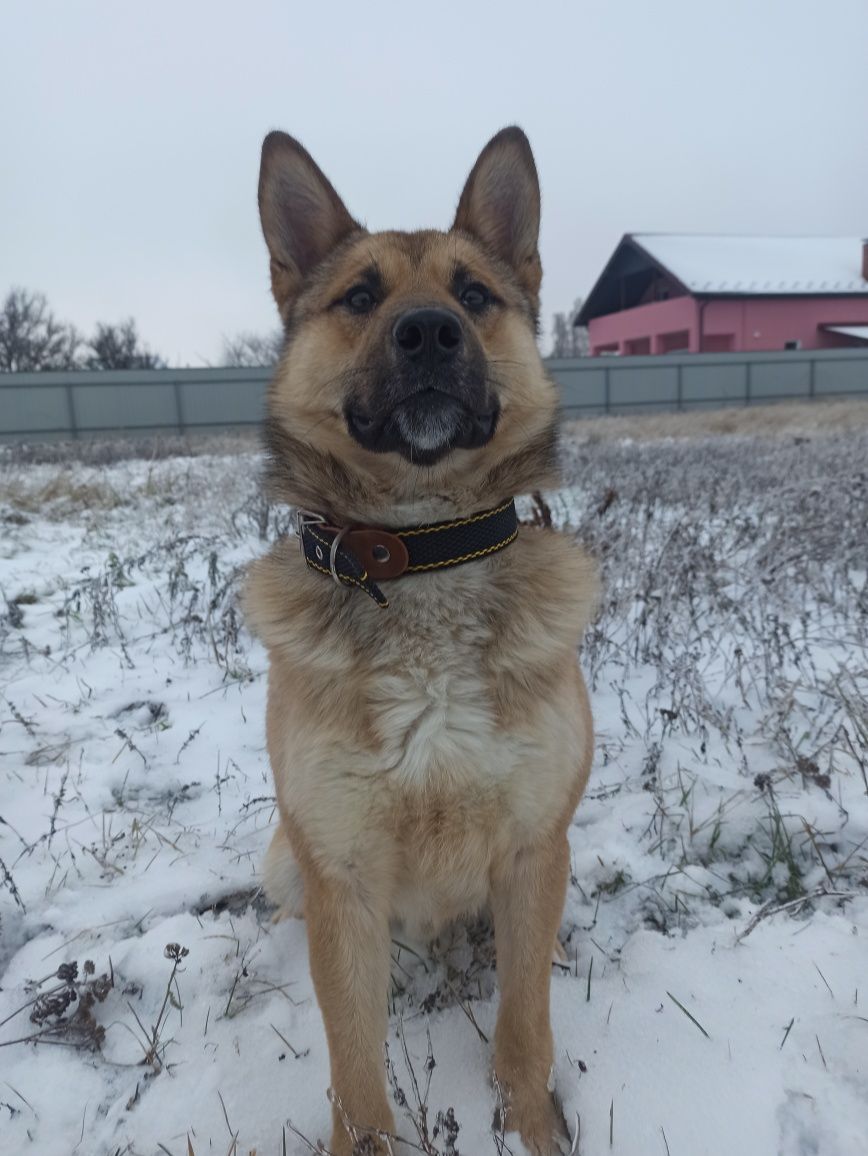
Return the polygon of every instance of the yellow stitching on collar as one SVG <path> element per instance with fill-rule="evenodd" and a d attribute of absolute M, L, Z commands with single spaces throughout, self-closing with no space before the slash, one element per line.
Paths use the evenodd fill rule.
<path fill-rule="evenodd" d="M 398 532 L 396 536 L 400 538 L 430 534 L 470 524 L 498 514 L 505 510 L 513 503 L 514 499 L 510 499 L 502 505 L 493 510 L 486 511 L 467 518 L 431 527 Z M 417 569 L 417 566 L 410 569 Z"/>
<path fill-rule="evenodd" d="M 511 543 L 518 535 L 517 528 L 511 535 L 501 542 L 487 548 L 455 558 L 433 563 L 408 567 L 405 572 L 416 572 L 454 565 L 486 555 L 499 550 Z"/>

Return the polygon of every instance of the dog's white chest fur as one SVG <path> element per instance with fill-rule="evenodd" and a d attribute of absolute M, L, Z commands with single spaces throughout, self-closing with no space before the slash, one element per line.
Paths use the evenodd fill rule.
<path fill-rule="evenodd" d="M 443 644 L 416 648 L 414 653 L 396 647 L 395 659 L 402 664 L 398 670 L 389 663 L 379 678 L 371 698 L 372 722 L 382 744 L 378 769 L 403 788 L 412 790 L 443 787 L 444 777 L 490 779 L 509 771 L 504 761 L 508 745 L 498 731 L 492 699 L 475 647 L 452 639 Z"/>

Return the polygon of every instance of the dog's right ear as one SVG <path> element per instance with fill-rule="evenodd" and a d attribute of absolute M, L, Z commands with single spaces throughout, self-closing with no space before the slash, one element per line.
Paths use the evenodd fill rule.
<path fill-rule="evenodd" d="M 338 243 L 361 227 L 351 216 L 331 184 L 302 145 L 286 133 L 275 131 L 268 134 L 263 142 L 258 195 L 261 222 L 270 257 L 272 292 L 284 320 L 306 277 Z"/>

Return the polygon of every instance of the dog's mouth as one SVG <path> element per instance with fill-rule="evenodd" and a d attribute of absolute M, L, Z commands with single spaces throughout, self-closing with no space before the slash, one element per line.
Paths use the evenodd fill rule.
<path fill-rule="evenodd" d="M 478 448 L 486 444 L 494 435 L 499 415 L 499 406 L 492 400 L 486 409 L 472 409 L 454 396 L 435 388 L 428 388 L 415 393 L 397 404 L 385 415 L 375 416 L 358 403 L 350 403 L 345 410 L 346 425 L 352 437 L 367 450 L 378 453 L 397 452 L 414 465 L 432 465 L 454 450 Z"/>

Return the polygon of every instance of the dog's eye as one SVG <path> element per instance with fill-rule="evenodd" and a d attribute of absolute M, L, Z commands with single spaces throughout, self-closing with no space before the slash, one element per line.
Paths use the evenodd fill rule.
<path fill-rule="evenodd" d="M 373 310 L 377 302 L 372 292 L 363 286 L 355 286 L 346 293 L 344 299 L 344 303 L 353 313 L 364 314 Z"/>
<path fill-rule="evenodd" d="M 491 294 L 485 286 L 479 283 L 472 283 L 461 292 L 459 299 L 464 308 L 471 312 L 479 312 L 485 308 L 492 300 Z"/>

